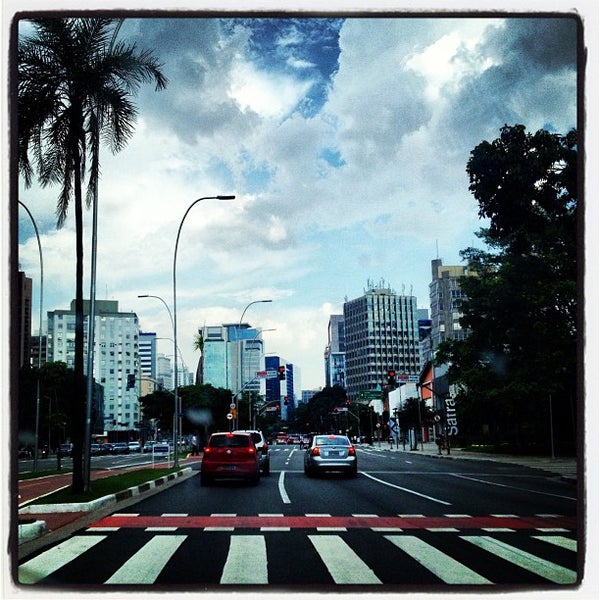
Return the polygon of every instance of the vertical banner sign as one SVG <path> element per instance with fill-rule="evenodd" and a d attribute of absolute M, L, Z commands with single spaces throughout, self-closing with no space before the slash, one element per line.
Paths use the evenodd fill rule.
<path fill-rule="evenodd" d="M 456 412 L 456 407 L 455 400 L 452 398 L 445 399 L 446 417 L 446 421 L 448 429 L 448 435 L 458 435 L 458 424 Z"/>

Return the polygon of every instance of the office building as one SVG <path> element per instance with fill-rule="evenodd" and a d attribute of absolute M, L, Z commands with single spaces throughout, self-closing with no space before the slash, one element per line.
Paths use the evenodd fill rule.
<path fill-rule="evenodd" d="M 387 383 L 389 370 L 394 370 L 397 375 L 409 381 L 417 381 L 420 368 L 418 320 L 415 296 L 398 295 L 382 282 L 378 285 L 374 285 L 370 284 L 362 296 L 344 303 L 344 313 L 346 356 L 346 388 L 349 398 L 356 401 L 360 391 L 377 389 Z"/>
<path fill-rule="evenodd" d="M 324 353 L 325 371 L 325 383 L 326 387 L 331 387 L 335 385 L 345 387 L 345 338 L 344 319 L 343 315 L 331 315 L 328 326 L 328 342 Z"/>
<path fill-rule="evenodd" d="M 265 370 L 268 372 L 280 372 L 280 368 L 282 369 L 284 380 L 277 376 L 265 380 L 265 400 L 267 403 L 279 401 L 280 413 L 281 420 L 286 421 L 293 420 L 298 399 L 301 393 L 300 384 L 300 369 L 293 364 L 278 356 L 265 356 Z"/>
<path fill-rule="evenodd" d="M 162 353 L 158 353 L 157 356 L 157 377 L 156 375 L 157 385 L 161 388 L 167 390 L 174 390 L 173 381 L 173 368 L 171 359 Z"/>
<path fill-rule="evenodd" d="M 430 300 L 431 332 L 431 344 L 433 354 L 439 344 L 446 340 L 462 340 L 469 336 L 469 331 L 461 327 L 459 321 L 461 314 L 458 303 L 465 295 L 460 286 L 460 278 L 475 275 L 465 266 L 444 266 L 441 259 L 435 259 L 431 261 L 432 279 L 429 286 Z M 429 361 L 434 357 L 428 357 Z"/>
<path fill-rule="evenodd" d="M 234 393 L 249 391 L 259 393 L 260 389 L 260 382 L 256 374 L 262 370 L 264 351 L 261 330 L 250 327 L 246 322 L 241 324 L 224 324 L 217 326 L 205 326 L 199 332 L 203 340 L 203 349 L 198 368 L 199 382 L 231 390 Z"/>
<path fill-rule="evenodd" d="M 93 374 L 96 382 L 104 388 L 104 419 L 107 430 L 134 429 L 141 418 L 139 399 L 139 326 L 137 314 L 130 312 L 119 312 L 117 301 L 95 300 L 95 324 Z M 47 353 L 49 361 L 63 361 L 70 368 L 74 368 L 75 332 L 75 302 L 73 299 L 70 310 L 56 310 L 48 312 Z M 89 301 L 84 301 L 84 353 L 87 357 L 88 339 Z M 134 375 L 134 387 L 128 386 L 128 375 Z M 87 360 L 83 366 L 87 371 Z"/>

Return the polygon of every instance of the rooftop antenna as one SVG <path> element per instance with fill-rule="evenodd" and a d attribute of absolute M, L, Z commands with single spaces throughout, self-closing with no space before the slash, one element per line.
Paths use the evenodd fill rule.
<path fill-rule="evenodd" d="M 436 259 L 439 259 L 439 254 L 438 241 L 436 238 Z"/>

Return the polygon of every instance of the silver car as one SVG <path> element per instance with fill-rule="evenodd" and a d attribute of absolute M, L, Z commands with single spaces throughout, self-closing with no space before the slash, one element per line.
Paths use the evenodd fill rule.
<path fill-rule="evenodd" d="M 347 436 L 330 434 L 326 435 L 315 435 L 307 449 L 304 456 L 304 471 L 306 475 L 310 477 L 320 472 L 344 472 L 353 477 L 357 477 L 357 460 L 356 451 L 354 447 Z"/>

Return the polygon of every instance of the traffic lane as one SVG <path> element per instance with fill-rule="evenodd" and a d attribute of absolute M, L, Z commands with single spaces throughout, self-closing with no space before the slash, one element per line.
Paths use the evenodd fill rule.
<path fill-rule="evenodd" d="M 551 514 L 574 515 L 577 507 L 576 491 L 571 485 L 547 476 L 537 470 L 490 462 L 474 464 L 470 461 L 440 461 L 426 457 L 404 459 L 381 454 L 367 456 L 359 452 L 359 485 L 354 488 L 357 493 L 354 498 L 344 499 L 358 511 L 368 510 L 370 505 L 379 507 L 386 514 L 398 512 L 398 504 L 403 513 L 414 512 L 419 515 L 425 510 L 428 515 L 439 515 L 454 512 L 473 514 L 510 514 L 518 510 L 523 514 L 547 513 Z M 305 498 L 310 495 L 309 489 L 329 499 L 329 493 L 337 482 L 344 486 L 344 479 L 335 475 L 306 483 L 304 488 L 295 475 L 286 478 L 286 487 L 292 502 L 298 497 Z M 300 454 L 291 465 L 299 472 L 303 467 Z M 343 490 L 332 491 L 334 500 L 337 493 L 342 494 Z M 336 504 L 328 499 L 329 504 Z"/>
<path fill-rule="evenodd" d="M 260 481 L 256 486 L 244 481 L 233 480 L 218 480 L 208 486 L 201 486 L 199 474 L 197 470 L 192 476 L 174 486 L 129 507 L 127 512 L 138 513 L 144 515 L 178 514 L 195 515 L 229 514 L 244 515 L 255 515 L 263 513 L 282 513 L 283 504 L 278 489 L 278 482 L 277 475 L 261 476 Z"/>
<path fill-rule="evenodd" d="M 378 470 L 384 472 L 388 469 L 403 473 L 427 476 L 444 474 L 480 485 L 488 497 L 494 487 L 499 493 L 503 490 L 510 494 L 530 495 L 532 502 L 538 505 L 542 499 L 559 507 L 569 507 L 573 510 L 577 501 L 577 487 L 553 474 L 536 469 L 512 464 L 481 460 L 466 460 L 458 458 L 450 460 L 439 460 L 434 457 L 410 454 L 408 458 L 404 453 L 388 453 L 366 454 L 359 453 L 359 466 L 376 476 Z M 457 482 L 453 480 L 450 484 L 450 492 L 456 491 L 459 497 L 463 494 L 456 489 Z M 432 477 L 432 483 L 436 480 Z"/>

